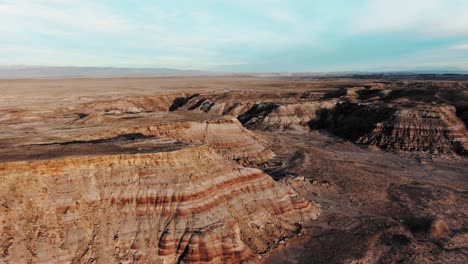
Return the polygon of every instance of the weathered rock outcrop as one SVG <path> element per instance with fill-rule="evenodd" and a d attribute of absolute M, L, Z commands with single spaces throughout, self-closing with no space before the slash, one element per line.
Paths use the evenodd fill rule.
<path fill-rule="evenodd" d="M 184 110 L 196 110 L 201 111 L 206 113 L 208 112 L 217 114 L 222 115 L 228 115 L 237 116 L 243 113 L 249 109 L 253 103 L 248 100 L 237 100 L 234 98 L 231 100 L 220 95 L 216 96 L 200 96 L 199 94 L 195 94 L 187 97 L 180 97 L 175 100 L 169 111 Z"/>
<path fill-rule="evenodd" d="M 26 120 L 20 123 L 10 123 L 6 121 L 1 124 L 0 130 L 11 131 L 8 138 L 0 141 L 0 145 L 11 148 L 16 144 L 21 145 L 28 145 L 63 143 L 74 141 L 86 141 L 113 138 L 128 134 L 138 134 L 168 138 L 181 142 L 207 144 L 213 148 L 225 157 L 236 160 L 242 163 L 254 163 L 263 162 L 274 156 L 265 141 L 258 135 L 243 127 L 239 121 L 231 116 L 221 116 L 202 113 L 188 112 L 169 113 L 165 112 L 150 112 L 148 113 L 107 114 L 99 113 L 86 115 L 82 114 L 67 114 L 57 117 L 44 116 L 40 119 Z M 44 125 L 40 128 L 36 127 L 39 122 Z M 31 133 L 35 133 L 35 137 L 30 137 Z"/>
<path fill-rule="evenodd" d="M 215 149 L 221 154 L 229 159 L 233 159 L 243 163 L 262 162 L 271 158 L 275 155 L 268 147 L 266 142 L 259 136 L 244 128 L 240 122 L 236 118 L 230 117 L 225 117 L 200 122 L 174 123 L 150 126 L 141 132 L 151 135 L 160 136 L 164 136 L 190 143 L 194 142 L 207 144 Z"/>
<path fill-rule="evenodd" d="M 454 107 L 445 105 L 436 106 L 431 104 L 415 104 L 410 106 L 389 104 L 365 104 L 341 103 L 335 109 L 323 111 L 318 119 L 310 123 L 311 128 L 326 129 L 341 137 L 363 144 L 375 145 L 383 149 L 389 150 L 425 152 L 429 154 L 445 154 L 456 153 L 466 156 L 468 147 L 467 132 L 464 124 L 456 115 Z"/>
<path fill-rule="evenodd" d="M 2 233 L 0 262 L 62 263 L 66 262 L 79 263 L 174 263 L 213 263 L 251 261 L 256 263 L 258 254 L 266 252 L 281 240 L 300 232 L 302 220 L 316 218 L 320 211 L 319 206 L 298 197 L 296 193 L 278 184 L 260 170 L 245 168 L 220 156 L 208 146 L 191 146 L 177 150 L 156 153 L 67 156 L 48 160 L 4 162 L 0 164 L 0 229 Z"/>
<path fill-rule="evenodd" d="M 196 94 L 186 97 L 178 97 L 169 111 L 183 110 L 196 111 L 221 115 L 231 115 L 237 117 L 242 124 L 249 129 L 258 130 L 289 130 L 304 131 L 308 130 L 307 123 L 314 119 L 317 111 L 334 107 L 337 101 L 331 100 L 318 101 L 322 94 L 306 92 L 306 93 L 273 94 L 271 93 L 240 93 L 200 95 Z"/>
<path fill-rule="evenodd" d="M 403 108 L 399 109 L 388 119 L 376 125 L 372 132 L 359 139 L 358 143 L 371 144 L 376 145 L 384 149 L 410 151 L 421 151 L 433 154 L 447 154 L 453 152 L 463 155 L 468 155 L 468 139 L 465 126 L 456 116 L 454 107 L 446 106 L 429 106 L 420 105 L 412 108 Z"/>
<path fill-rule="evenodd" d="M 266 79 L 245 77 L 147 78 L 44 80 L 13 80 L 0 83 L 0 263 L 278 263 L 292 261 L 304 263 L 465 263 L 467 255 L 466 178 L 467 173 L 466 158 L 453 155 L 452 151 L 466 156 L 467 82 L 414 81 L 402 75 L 397 82 L 382 74 L 378 80 L 363 79 L 296 76 Z M 355 143 L 373 145 L 388 150 L 424 152 L 416 158 L 364 148 L 331 136 L 328 132 Z M 425 159 L 426 154 L 448 153 L 455 159 Z M 322 207 L 301 197 L 318 200 L 326 213 L 314 222 Z M 299 233 L 301 238 L 283 243 Z M 323 134 L 308 130 L 324 129 Z"/>
<path fill-rule="evenodd" d="M 113 136 L 118 136 L 123 134 L 138 133 L 150 136 L 164 137 L 188 143 L 201 143 L 209 145 L 216 150 L 226 158 L 236 160 L 243 163 L 253 163 L 266 161 L 275 155 L 268 147 L 266 143 L 261 137 L 246 129 L 242 125 L 237 119 L 229 116 L 205 116 L 197 121 L 184 120 L 171 122 L 163 122 L 159 119 L 145 118 L 135 119 L 139 122 L 120 126 L 116 124 L 110 131 L 104 127 L 100 133 L 81 133 L 85 136 L 77 136 L 78 139 L 86 139 L 107 138 Z M 120 124 L 126 124 L 121 118 L 118 118 Z"/>
<path fill-rule="evenodd" d="M 145 96 L 137 96 L 118 99 L 103 100 L 84 104 L 81 106 L 86 112 L 92 109 L 91 113 L 135 113 L 155 111 L 167 111 L 176 99 L 177 98 L 184 94 L 167 94 L 169 95 Z"/>
<path fill-rule="evenodd" d="M 255 129 L 268 131 L 269 130 L 279 131 L 283 130 L 306 131 L 308 130 L 308 123 L 317 118 L 316 114 L 324 109 L 331 109 L 336 105 L 336 101 L 319 101 L 315 102 L 309 102 L 279 105 L 272 103 L 263 103 L 255 104 L 250 110 L 239 116 L 239 120 L 243 123 L 244 126 L 250 129 Z"/>

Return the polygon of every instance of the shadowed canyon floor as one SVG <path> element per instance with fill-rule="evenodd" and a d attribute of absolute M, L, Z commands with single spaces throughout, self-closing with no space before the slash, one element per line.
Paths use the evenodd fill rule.
<path fill-rule="evenodd" d="M 372 79 L 255 78 L 246 77 L 182 77 L 42 80 L 0 80 L 0 87 L 0 250 L 0 263 L 341 263 L 466 263 L 468 256 L 468 131 L 468 83 L 462 80 Z"/>

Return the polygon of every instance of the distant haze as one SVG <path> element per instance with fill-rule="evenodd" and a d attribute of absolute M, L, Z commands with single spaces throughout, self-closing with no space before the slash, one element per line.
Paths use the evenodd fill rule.
<path fill-rule="evenodd" d="M 149 76 L 185 76 L 208 75 L 214 75 L 214 73 L 204 71 L 171 69 L 167 68 L 126 68 L 104 67 L 54 67 L 32 66 L 0 66 L 0 79 L 34 78 L 55 78 L 78 77 L 119 77 L 142 76 L 140 77 Z"/>
<path fill-rule="evenodd" d="M 435 74 L 439 75 L 450 74 L 461 75 L 457 77 L 453 76 L 449 78 L 467 78 L 468 71 L 462 71 L 455 69 L 443 69 L 433 70 L 423 69 L 408 71 L 392 71 L 388 70 L 372 71 L 354 71 L 332 72 L 252 72 L 238 73 L 209 71 L 191 70 L 185 70 L 166 68 L 130 68 L 108 67 L 77 67 L 67 66 L 63 67 L 35 66 L 20 65 L 8 66 L 0 66 L 0 79 L 20 79 L 63 78 L 76 78 L 85 77 L 94 78 L 117 77 L 152 77 L 175 76 L 218 76 L 225 75 L 242 76 L 247 75 L 255 77 L 293 77 L 340 78 L 344 78 L 352 76 L 362 78 L 387 78 L 399 76 L 403 78 L 413 75 L 428 75 Z M 440 76 L 436 78 L 447 78 L 447 76 Z M 419 78 L 424 78 L 429 76 L 419 76 Z"/>

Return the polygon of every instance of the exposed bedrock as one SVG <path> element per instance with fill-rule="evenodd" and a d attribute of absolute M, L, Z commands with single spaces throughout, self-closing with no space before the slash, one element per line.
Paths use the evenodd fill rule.
<path fill-rule="evenodd" d="M 428 107 L 423 106 L 409 109 L 398 109 L 390 119 L 376 125 L 375 129 L 370 133 L 359 140 L 360 143 L 376 145 L 384 149 L 411 151 L 419 151 L 428 152 L 432 154 L 448 154 L 454 152 L 461 155 L 467 155 L 468 143 L 465 125 L 459 120 L 455 114 L 455 108 L 450 106 Z"/>
<path fill-rule="evenodd" d="M 179 99 L 184 102 L 178 108 L 173 110 L 182 109 L 215 114 L 236 116 L 245 127 L 252 130 L 275 131 L 297 131 L 306 132 L 310 129 L 323 129 L 343 138 L 361 144 L 374 145 L 386 150 L 425 152 L 432 155 L 456 153 L 462 155 L 467 155 L 468 139 L 465 125 L 463 120 L 465 116 L 465 104 L 458 99 L 466 96 L 461 90 L 432 87 L 425 89 L 418 89 L 412 86 L 404 89 L 399 88 L 391 90 L 385 85 L 376 90 L 368 87 L 347 87 L 328 94 L 311 98 L 306 96 L 295 94 L 274 97 L 260 98 L 253 93 L 249 99 L 245 94 L 235 95 L 201 95 L 197 94 Z"/>
<path fill-rule="evenodd" d="M 238 263 L 242 261 L 258 262 L 258 254 L 267 252 L 279 242 L 300 232 L 302 222 L 317 217 L 320 212 L 319 206 L 301 198 L 291 189 L 279 185 L 261 170 L 245 168 L 232 161 L 227 161 L 208 146 L 195 146 L 167 152 L 140 154 L 118 154 L 94 156 L 72 156 L 49 160 L 0 163 L 0 229 L 2 233 L 0 262 L 65 263 L 92 263 L 97 260 L 101 263 Z"/>
<path fill-rule="evenodd" d="M 340 103 L 335 109 L 322 111 L 317 120 L 310 123 L 311 128 L 326 129 L 339 136 L 357 143 L 375 145 L 383 149 L 390 150 L 413 151 L 426 152 L 430 154 L 444 154 L 457 153 L 461 155 L 466 155 L 468 146 L 467 133 L 464 123 L 458 118 L 454 107 L 445 105 L 436 106 L 431 104 L 416 104 L 411 107 L 380 104 L 381 105 L 368 104 Z"/>
<path fill-rule="evenodd" d="M 236 118 L 228 117 L 219 119 L 211 120 L 200 122 L 192 122 L 183 124 L 167 124 L 149 126 L 146 133 L 152 135 L 170 137 L 185 142 L 194 142 L 207 144 L 229 159 L 233 159 L 243 163 L 253 163 L 266 161 L 274 156 L 274 153 L 269 149 L 267 144 L 261 137 L 246 129 L 242 125 Z M 185 128 L 179 128 L 181 125 Z"/>
<path fill-rule="evenodd" d="M 107 138 L 127 134 L 138 133 L 149 136 L 165 137 L 187 143 L 197 143 L 206 144 L 213 148 L 226 158 L 236 160 L 242 163 L 254 163 L 263 162 L 273 157 L 274 153 L 269 148 L 266 142 L 259 136 L 245 128 L 242 125 L 237 119 L 229 116 L 216 116 L 211 118 L 205 117 L 195 121 L 190 121 L 186 120 L 171 122 L 163 122 L 150 118 L 146 118 L 135 119 L 135 122 L 124 124 L 119 128 L 116 124 L 110 131 L 106 128 L 102 129 L 99 133 L 82 133 L 83 136 L 79 136 L 78 139 L 103 138 Z M 118 119 L 121 124 L 123 119 Z"/>
<path fill-rule="evenodd" d="M 101 112 L 110 113 L 135 113 L 157 111 L 166 111 L 173 106 L 177 102 L 177 98 L 181 96 L 185 96 L 185 94 L 178 93 L 180 94 L 154 95 L 156 96 L 136 96 L 117 99 L 102 100 L 100 101 L 92 102 L 82 105 L 85 111 L 88 110 L 88 111 L 92 109 L 91 113 L 97 113 Z"/>
<path fill-rule="evenodd" d="M 181 109 L 223 115 L 231 115 L 237 117 L 242 124 L 246 127 L 253 130 L 275 130 L 304 131 L 308 130 L 307 123 L 315 118 L 318 110 L 323 108 L 327 109 L 335 106 L 337 100 L 329 100 L 317 101 L 323 95 L 319 93 L 313 94 L 309 93 L 269 94 L 241 93 L 237 95 L 235 93 L 228 95 L 224 94 L 212 95 L 203 95 L 195 94 L 191 96 L 177 98 L 174 104 L 178 107 L 171 107 L 170 111 L 181 110 Z"/>
<path fill-rule="evenodd" d="M 256 104 L 264 102 L 269 102 L 279 104 L 285 104 L 311 101 L 320 99 L 324 94 L 324 92 L 318 91 L 294 92 L 253 92 L 237 91 L 239 92 L 217 93 L 194 94 L 176 98 L 170 110 L 170 111 L 183 110 L 196 110 L 224 115 L 229 115 L 238 116 L 248 111 L 250 108 Z"/>
<path fill-rule="evenodd" d="M 315 102 L 305 102 L 293 104 L 287 104 L 279 105 L 271 103 L 259 103 L 252 106 L 252 108 L 243 114 L 239 116 L 239 119 L 246 128 L 268 131 L 286 130 L 295 131 L 307 131 L 309 122 L 316 119 L 316 113 L 324 109 L 330 109 L 334 107 L 336 103 L 335 101 L 319 101 Z"/>

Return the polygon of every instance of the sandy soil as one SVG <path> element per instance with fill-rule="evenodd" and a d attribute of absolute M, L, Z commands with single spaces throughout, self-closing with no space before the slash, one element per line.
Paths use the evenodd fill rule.
<path fill-rule="evenodd" d="M 268 133 L 264 134 L 275 147 L 275 152 L 279 154 L 273 163 L 282 165 L 269 167 L 264 170 L 277 179 L 293 186 L 300 193 L 320 203 L 324 212 L 321 218 L 307 225 L 305 234 L 300 240 L 292 242 L 278 249 L 267 259 L 266 263 L 347 263 L 353 260 L 359 260 L 365 263 L 374 263 L 378 258 L 383 263 L 463 263 L 467 256 L 466 243 L 455 250 L 446 249 L 451 240 L 431 237 L 430 223 L 435 219 L 444 219 L 449 225 L 454 233 L 465 234 L 468 220 L 467 209 L 468 164 L 466 159 L 455 160 L 451 159 L 421 160 L 417 157 L 385 152 L 378 149 L 357 146 L 339 139 L 316 132 L 307 135 Z"/>

